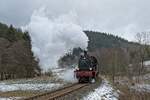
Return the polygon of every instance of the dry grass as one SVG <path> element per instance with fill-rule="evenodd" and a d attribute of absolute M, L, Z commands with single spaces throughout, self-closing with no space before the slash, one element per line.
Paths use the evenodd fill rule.
<path fill-rule="evenodd" d="M 0 92 L 0 97 L 28 97 L 40 94 L 42 92 L 34 91 L 12 91 L 10 92 Z"/>
<path fill-rule="evenodd" d="M 120 91 L 119 96 L 119 100 L 150 100 L 150 93 L 148 92 L 142 92 L 144 91 L 140 92 L 139 92 L 135 90 L 131 90 L 130 87 L 131 86 L 135 84 L 136 83 L 147 83 L 149 84 L 149 82 L 146 82 L 149 80 L 144 80 L 142 77 L 139 81 L 138 79 L 138 82 L 137 81 L 136 79 L 131 81 L 131 80 L 126 77 L 115 77 L 115 83 L 113 83 L 111 78 L 110 77 L 106 77 L 105 75 L 105 79 L 106 78 L 111 82 L 114 87 L 115 88 Z M 118 82 L 118 81 L 122 80 L 123 84 Z"/>
<path fill-rule="evenodd" d="M 120 85 L 116 87 L 120 90 L 120 93 L 119 100 L 150 100 L 150 93 L 144 92 L 131 91 L 128 86 L 127 86 Z"/>

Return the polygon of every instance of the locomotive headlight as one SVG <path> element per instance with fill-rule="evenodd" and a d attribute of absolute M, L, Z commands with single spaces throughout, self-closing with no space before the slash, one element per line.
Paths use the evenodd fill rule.
<path fill-rule="evenodd" d="M 92 68 L 89 69 L 92 70 Z"/>

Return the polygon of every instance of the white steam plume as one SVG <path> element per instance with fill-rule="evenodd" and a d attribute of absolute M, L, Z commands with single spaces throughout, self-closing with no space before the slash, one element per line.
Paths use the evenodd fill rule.
<path fill-rule="evenodd" d="M 66 53 L 74 48 L 79 47 L 86 49 L 88 44 L 88 38 L 85 34 L 82 29 L 77 23 L 76 18 L 76 14 L 72 13 L 66 14 L 67 15 L 62 15 L 56 18 L 48 18 L 46 15 L 45 9 L 43 8 L 41 8 L 33 13 L 31 17 L 31 19 L 28 25 L 25 26 L 24 29 L 28 30 L 30 34 L 32 42 L 32 51 L 34 52 L 34 56 L 39 59 L 39 64 L 43 70 L 43 71 L 47 71 L 49 69 L 56 68 L 58 67 L 57 63 L 58 59 Z"/>

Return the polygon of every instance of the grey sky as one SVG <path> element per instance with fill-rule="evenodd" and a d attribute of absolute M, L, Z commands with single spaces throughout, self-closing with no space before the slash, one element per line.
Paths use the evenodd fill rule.
<path fill-rule="evenodd" d="M 3 22 L 9 24 L 13 24 L 18 27 L 26 25 L 30 20 L 30 18 L 33 12 L 41 7 L 46 7 L 46 11 L 49 18 L 53 18 L 67 13 L 72 12 L 76 13 L 78 23 L 83 27 L 83 29 L 97 30 L 99 31 L 110 32 L 116 35 L 116 34 L 120 36 L 124 37 L 130 40 L 133 40 L 135 32 L 148 31 L 150 28 L 150 5 L 149 7 L 150 1 L 148 0 L 0 0 L 0 22 Z"/>

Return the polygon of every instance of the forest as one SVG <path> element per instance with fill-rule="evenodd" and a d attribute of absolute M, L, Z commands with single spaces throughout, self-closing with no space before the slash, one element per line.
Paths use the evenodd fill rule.
<path fill-rule="evenodd" d="M 22 30 L 17 28 L 14 28 L 13 25 L 8 26 L 4 24 L 0 23 L 0 78 L 1 80 L 5 79 L 18 78 L 24 78 L 35 77 L 35 76 L 40 74 L 40 66 L 39 68 L 38 63 L 35 59 L 31 50 L 31 40 L 29 35 L 28 32 L 22 32 Z"/>

